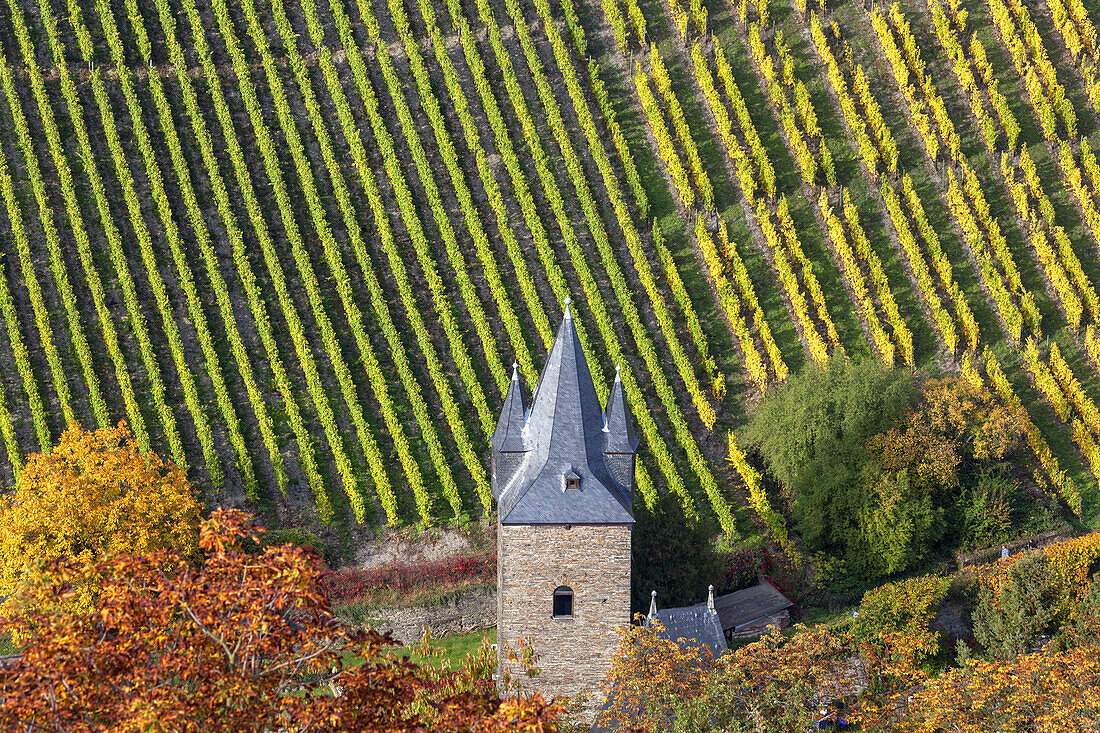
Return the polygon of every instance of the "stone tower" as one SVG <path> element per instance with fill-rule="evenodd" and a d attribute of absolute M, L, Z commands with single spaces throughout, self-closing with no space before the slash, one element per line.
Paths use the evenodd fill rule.
<path fill-rule="evenodd" d="M 508 646 L 514 649 L 520 639 L 532 638 L 542 673 L 528 684 L 546 696 L 575 693 L 584 688 L 595 690 L 609 667 L 617 645 L 616 627 L 630 623 L 632 497 L 636 440 L 618 369 L 605 408 L 601 409 L 567 301 L 564 317 L 528 408 L 515 369 L 492 440 L 492 488 L 498 507 L 498 648 L 502 650 L 501 667 L 508 665 L 502 651 Z"/>

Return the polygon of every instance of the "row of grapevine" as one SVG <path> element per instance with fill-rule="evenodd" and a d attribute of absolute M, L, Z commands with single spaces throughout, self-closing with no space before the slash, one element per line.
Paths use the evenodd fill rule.
<path fill-rule="evenodd" d="M 41 451 L 48 453 L 53 445 L 45 406 L 29 356 L 9 282 L 18 282 L 17 278 L 10 278 L 3 270 L 4 263 L 0 262 L 0 306 L 16 368 L 22 383 L 24 393 L 29 403 L 34 431 Z M 0 186 L 6 206 L 12 239 L 19 241 L 18 245 L 22 251 L 28 251 L 29 247 L 17 203 L 14 197 L 11 180 L 4 157 L 0 154 Z M 49 322 L 43 305 L 39 302 L 34 308 L 39 324 L 44 323 L 49 330 Z M 0 419 L 7 417 L 0 414 Z"/>
<path fill-rule="evenodd" d="M 993 23 L 1010 55 L 1036 112 L 1045 137 L 1049 141 L 1057 141 L 1059 134 L 1057 122 L 1061 120 L 1065 136 L 1072 139 L 1077 136 L 1077 122 L 1072 103 L 1066 95 L 1066 90 L 1058 80 L 1056 72 L 1047 54 L 1038 31 L 1031 19 L 1027 10 L 1019 0 L 986 0 Z"/>
<path fill-rule="evenodd" d="M 960 10 L 959 0 L 947 0 L 951 14 L 945 13 L 941 0 L 929 0 L 929 6 L 937 35 L 942 46 L 951 58 L 956 78 L 970 100 L 970 106 L 987 147 L 991 153 L 995 150 L 1001 129 L 1005 135 L 1005 141 L 1009 150 L 1015 150 L 1020 127 L 1004 96 L 1000 91 L 991 65 L 979 38 L 973 35 L 968 46 L 961 40 L 966 34 L 966 13 Z M 987 100 L 1000 125 L 1000 129 L 986 110 L 984 100 Z M 979 76 L 985 85 L 985 98 L 977 80 Z"/>
<path fill-rule="evenodd" d="M 1068 364 L 1061 355 L 1056 343 L 1051 343 L 1048 363 L 1041 358 L 1036 343 L 1030 340 L 1023 350 L 1023 362 L 1032 381 L 1048 401 L 1063 422 L 1071 425 L 1071 436 L 1087 460 L 1094 475 L 1100 475 L 1100 455 L 1095 440 L 1100 434 L 1100 413 L 1091 399 L 1084 391 Z"/>
<path fill-rule="evenodd" d="M 490 492 L 488 478 L 460 412 L 439 356 L 431 340 L 404 260 L 405 254 L 392 235 L 368 161 L 365 147 L 334 69 L 326 61 L 322 67 L 356 165 L 359 181 L 370 203 L 390 271 L 397 285 L 401 301 L 463 462 L 474 481 L 478 497 L 485 511 L 489 510 Z M 330 6 L 360 101 L 366 110 L 375 141 L 382 154 L 384 169 L 391 184 L 406 231 L 421 252 L 426 246 L 424 230 L 415 206 L 409 185 L 402 171 L 392 137 L 386 128 L 362 52 L 351 36 L 351 20 L 338 2 Z M 383 325 L 389 320 L 382 308 L 386 300 L 373 275 L 366 252 L 357 248 L 357 257 L 372 293 L 372 302 Z M 399 372 L 407 382 L 406 390 L 421 421 L 427 421 L 427 415 L 415 395 L 419 391 L 411 381 L 411 371 L 399 365 Z M 407 363 L 404 350 L 395 346 L 398 342 L 396 332 L 386 328 L 395 364 Z M 441 452 L 431 430 L 421 430 L 433 455 Z M 319 37 L 313 4 L 304 4 L 314 36 Z M 442 481 L 449 482 L 447 468 L 436 467 Z M 437 272 L 433 270 L 433 284 L 441 288 Z"/>
<path fill-rule="evenodd" d="M 764 40 L 757 24 L 753 23 L 749 29 L 749 46 L 752 60 L 779 118 L 802 174 L 803 182 L 811 186 L 815 185 L 819 169 L 830 187 L 837 184 L 832 156 L 827 145 L 806 86 L 795 74 L 795 60 L 780 31 L 776 31 L 772 37 L 770 47 Z"/>
<path fill-rule="evenodd" d="M 523 329 L 513 309 L 482 222 L 449 131 L 446 126 L 441 106 L 435 95 L 418 45 L 412 34 L 408 19 L 399 1 L 390 0 L 390 15 L 405 45 L 406 54 L 421 101 L 421 107 L 428 118 L 437 146 L 449 175 L 468 232 L 472 239 L 491 294 L 517 360 L 529 373 L 535 371 L 529 350 L 523 336 Z M 461 287 L 469 287 L 465 272 L 455 269 Z M 471 311 L 471 318 L 480 318 L 487 325 L 483 315 Z M 465 101 L 460 88 L 456 98 Z M 433 32 L 431 36 L 442 41 L 441 35 Z M 481 153 L 479 145 L 473 149 Z"/>
<path fill-rule="evenodd" d="M 1094 110 L 1100 115 L 1100 58 L 1097 53 L 1097 33 L 1085 7 L 1081 0 L 1046 0 L 1046 5 L 1050 12 L 1083 83 L 1085 91 Z"/>
<path fill-rule="evenodd" d="M 930 309 L 944 344 L 953 354 L 960 343 L 959 330 L 968 349 L 975 349 L 980 338 L 977 323 L 961 289 L 954 279 L 951 263 L 943 252 L 936 231 L 929 223 L 922 203 L 912 184 L 910 174 L 905 174 L 901 180 L 905 206 L 894 187 L 883 177 L 880 193 L 903 250 L 923 296 Z M 949 300 L 954 314 L 954 321 L 943 300 Z M 936 273 L 934 278 L 926 262 L 926 255 Z M 941 291 L 947 298 L 940 298 Z"/>
<path fill-rule="evenodd" d="M 708 11 L 702 0 L 665 0 L 668 9 L 674 26 L 683 44 L 688 45 L 689 37 L 693 38 L 706 35 L 708 27 Z"/>
<path fill-rule="evenodd" d="M 1079 513 L 1081 508 L 1081 499 L 1080 494 L 1073 481 L 1060 467 L 1057 458 L 1036 425 L 1030 418 L 1019 397 L 1012 387 L 993 352 L 986 347 L 982 360 L 985 370 L 985 375 L 993 392 L 1009 405 L 1019 411 L 1025 420 L 1025 439 L 1038 460 L 1045 476 L 1035 472 L 1035 478 L 1038 484 L 1047 486 L 1052 485 L 1055 492 L 1072 508 Z M 978 386 L 985 387 L 985 380 L 971 361 L 968 355 L 964 355 L 962 366 L 963 376 Z"/>
<path fill-rule="evenodd" d="M 82 323 L 82 318 L 63 257 L 59 234 L 47 196 L 45 180 L 31 140 L 29 126 L 20 104 L 6 59 L 0 52 L 0 80 L 11 114 L 11 125 L 8 129 L 14 132 L 38 210 L 39 218 L 46 245 L 53 282 L 65 312 L 69 340 L 76 354 L 88 393 L 89 406 L 97 425 L 103 427 L 109 423 L 107 406 L 103 397 Z M 20 244 L 16 235 L 16 243 L 28 288 L 38 288 L 32 272 L 28 272 L 30 254 Z M 56 388 L 66 422 L 75 418 L 66 384 Z M 54 136 L 57 128 L 48 124 L 43 126 L 52 151 L 60 148 L 60 143 Z M 63 192 L 73 185 L 66 166 L 58 172 L 58 178 Z M 33 88 L 42 81 L 37 67 L 27 67 Z M 43 335 L 44 345 L 52 341 Z"/>
<path fill-rule="evenodd" d="M 282 493 L 286 492 L 287 481 L 283 458 L 263 396 L 259 392 L 248 354 L 242 342 L 237 321 L 217 259 L 212 249 L 210 232 L 200 210 L 162 79 L 159 75 L 150 75 L 148 81 L 160 123 L 160 127 L 170 155 L 178 187 L 184 202 L 194 239 L 200 250 L 207 275 L 211 284 L 230 346 L 232 355 L 269 456 L 277 486 Z M 256 490 L 255 481 L 250 485 L 247 478 L 250 458 L 239 432 L 233 401 L 221 371 L 198 292 L 184 250 L 175 244 L 178 236 L 170 238 L 172 253 L 187 300 L 189 315 L 196 328 L 215 392 L 215 397 L 230 430 L 230 436 L 246 477 L 246 490 L 251 495 Z M 148 65 L 152 60 L 152 49 L 144 23 L 134 0 L 127 0 L 126 7 L 130 25 L 143 61 Z M 147 139 L 148 135 L 136 111 L 136 98 L 131 89 L 127 96 L 138 137 Z M 127 74 L 126 88 L 133 86 Z M 158 206 L 164 197 L 157 193 Z M 112 32 L 108 39 L 117 37 Z"/>
<path fill-rule="evenodd" d="M 1068 402 L 1079 415 L 1095 440 L 1100 438 L 1100 412 L 1092 399 L 1087 395 L 1060 351 L 1056 343 L 1052 342 L 1050 347 L 1049 360 L 1050 371 L 1065 394 Z"/>
<path fill-rule="evenodd" d="M 924 144 L 928 158 L 935 162 L 941 149 L 946 150 L 953 161 L 959 159 L 961 142 L 959 136 L 931 77 L 927 72 L 916 42 L 898 4 L 894 3 L 887 14 L 871 13 L 870 20 L 893 72 L 898 88 L 902 91 L 907 103 L 910 121 L 917 130 Z M 910 80 L 916 78 L 916 85 Z"/>
<path fill-rule="evenodd" d="M 846 44 L 841 56 L 844 62 L 843 68 L 838 62 L 817 13 L 811 13 L 810 27 L 815 46 L 826 67 L 826 75 L 839 101 L 842 116 L 855 139 L 853 144 L 869 173 L 874 177 L 884 170 L 896 175 L 898 153 L 897 146 L 892 134 L 886 125 L 877 102 L 872 96 L 862 67 L 852 61 L 851 50 Z M 839 43 L 840 28 L 834 23 L 829 24 L 834 43 Z M 856 98 L 860 101 L 857 107 Z"/>
<path fill-rule="evenodd" d="M 761 474 L 747 460 L 743 452 L 737 444 L 731 431 L 728 435 L 728 459 L 742 479 L 748 491 L 750 504 L 760 517 L 774 540 L 786 550 L 793 550 L 783 516 L 774 510 L 763 487 Z M 789 552 L 792 558 L 799 557 L 798 552 Z"/>
<path fill-rule="evenodd" d="M 12 417 L 8 409 L 2 384 L 0 387 L 0 435 L 4 442 L 9 464 L 12 470 L 12 478 L 17 480 L 22 468 L 22 455 L 14 429 Z"/>
<path fill-rule="evenodd" d="M 1066 312 L 1068 322 L 1075 330 L 1080 327 L 1082 311 L 1086 309 L 1091 320 L 1096 323 L 1100 317 L 1100 300 L 1072 248 L 1069 238 L 1062 227 L 1056 223 L 1053 206 L 1043 189 L 1035 165 L 1025 145 L 1021 150 L 1018 161 L 1015 165 L 1007 155 L 1002 155 L 1001 170 L 1022 221 L 1026 222 L 1031 243 Z M 1022 174 L 1023 181 L 1016 180 L 1015 174 L 1017 170 Z M 1050 240 L 1054 241 L 1057 251 L 1051 246 Z"/>
<path fill-rule="evenodd" d="M 771 200 L 776 196 L 775 172 L 768 155 L 749 115 L 747 107 L 733 78 L 731 69 L 720 46 L 715 44 L 715 64 L 722 87 L 730 101 L 734 112 L 733 117 L 723 98 L 701 44 L 697 43 L 691 48 L 696 81 L 715 120 L 718 132 L 745 196 L 750 202 L 754 202 L 758 189 Z M 737 136 L 733 122 L 735 116 L 745 144 Z"/>
<path fill-rule="evenodd" d="M 270 284 L 274 288 L 293 346 L 306 381 L 306 390 L 321 423 L 322 430 L 343 480 L 351 468 L 329 399 L 325 391 L 297 309 L 290 296 L 284 272 L 273 243 L 271 234 L 259 205 L 251 175 L 241 149 L 236 126 L 221 88 L 221 80 L 206 38 L 207 34 L 193 0 L 184 0 L 184 9 L 189 19 L 194 47 L 205 73 L 207 85 L 233 167 L 238 187 L 267 269 Z M 318 514 L 326 522 L 333 511 L 323 482 L 317 470 L 311 437 L 299 418 L 296 433 L 304 471 L 312 489 Z M 253 281 L 246 266 L 244 251 L 234 256 L 242 282 Z M 168 28 L 168 6 L 163 1 L 160 8 L 162 25 Z M 298 413 L 291 405 L 293 401 L 284 390 L 284 401 L 290 412 Z M 230 53 L 231 59 L 240 59 L 240 47 L 234 47 Z M 274 343 L 267 345 L 270 362 L 277 363 L 270 356 L 277 349 Z M 247 108 L 255 108 L 255 101 L 246 101 Z M 357 483 L 352 475 L 349 485 L 354 487 Z M 299 247 L 294 249 L 296 254 L 304 254 Z M 257 314 L 256 321 L 259 327 L 262 319 Z M 223 219 L 228 220 L 227 212 L 222 212 Z M 242 86 L 242 92 L 253 90 Z M 214 167 L 207 161 L 207 170 Z M 311 306 L 317 303 L 316 299 L 311 299 Z M 306 262 L 300 256 L 296 261 Z"/>
<path fill-rule="evenodd" d="M 55 343 L 52 325 L 32 257 L 30 241 L 24 225 L 23 216 L 8 169 L 6 158 L 0 155 L 0 194 L 3 198 L 8 217 L 12 242 L 19 258 L 21 280 L 27 290 L 42 348 L 49 366 L 52 383 L 62 412 L 61 416 L 66 425 L 75 420 L 72 404 L 72 398 L 64 369 Z"/>
<path fill-rule="evenodd" d="M 659 104 L 651 89 L 649 75 L 638 65 L 633 76 L 636 90 L 649 127 L 655 140 L 659 157 L 672 182 L 680 203 L 687 210 L 694 210 L 696 192 L 692 185 L 690 176 L 679 153 L 679 146 L 667 126 Z"/>
<path fill-rule="evenodd" d="M 65 202 L 69 230 L 74 237 L 85 281 L 91 294 L 104 343 L 111 360 L 129 421 L 136 440 L 143 450 L 150 449 L 149 437 L 122 351 L 114 317 L 108 309 L 102 281 L 91 251 L 91 243 L 76 194 L 76 186 L 61 139 L 30 36 L 24 21 L 22 10 L 14 0 L 9 0 L 12 22 L 21 51 L 57 175 Z M 107 411 L 92 364 L 91 355 L 86 343 L 78 351 L 90 391 L 94 385 L 98 400 L 93 396 L 93 410 L 98 406 L 97 419 L 103 426 L 109 422 Z M 75 98 L 75 88 L 67 65 L 61 64 L 59 68 L 62 91 L 67 100 Z M 21 121 L 26 128 L 26 119 L 13 88 L 8 94 L 13 116 L 18 127 Z M 51 226 L 53 213 L 43 199 L 39 199 L 41 217 L 44 227 Z M 35 155 L 30 143 L 30 136 L 20 134 L 24 157 L 28 159 Z M 77 301 L 70 288 L 64 296 L 75 312 Z M 64 266 L 62 256 L 58 251 L 55 274 Z M 5 72 L 6 86 L 12 82 L 10 72 Z M 75 320 L 78 325 L 81 319 L 78 315 Z M 70 314 L 70 325 L 75 321 Z"/>
<path fill-rule="evenodd" d="M 717 294 L 717 302 L 740 345 L 745 359 L 745 368 L 760 391 L 764 392 L 770 383 L 783 381 L 789 373 L 767 323 L 744 264 L 729 237 L 725 222 L 719 224 L 719 242 L 715 241 L 701 216 L 697 222 L 695 234 Z M 753 333 L 758 333 L 763 349 L 763 355 L 754 338 Z M 733 275 L 733 283 L 727 276 L 727 270 Z"/>
<path fill-rule="evenodd" d="M 756 218 L 771 257 L 772 264 L 788 297 L 811 359 L 816 362 L 824 362 L 828 357 L 831 348 L 825 344 L 826 337 L 833 349 L 838 348 L 839 341 L 824 303 L 824 297 L 808 259 L 803 253 L 791 220 L 785 197 L 781 197 L 773 212 L 763 200 L 756 203 Z M 802 289 L 809 291 L 817 318 L 816 323 Z"/>
<path fill-rule="evenodd" d="M 203 163 L 221 220 L 232 248 L 232 257 L 237 276 L 244 288 L 247 304 L 264 350 L 274 383 L 283 401 L 286 416 L 298 446 L 298 461 L 302 474 L 316 499 L 321 518 L 331 515 L 324 483 L 318 468 L 312 437 L 297 403 L 286 368 L 283 364 L 266 306 L 248 256 L 244 235 L 231 205 L 228 187 L 220 172 L 220 163 L 183 55 L 182 45 L 177 37 L 175 16 L 165 0 L 155 0 L 159 21 L 193 131 L 193 139 L 198 143 Z M 281 268 L 273 270 L 273 250 L 265 221 L 259 207 L 229 109 L 222 92 L 201 21 L 193 2 L 183 5 L 192 30 L 193 47 L 200 61 L 213 105 L 234 170 L 237 186 L 268 266 L 291 337 L 309 386 L 316 371 L 311 352 L 301 350 L 304 340 L 296 310 L 289 298 Z M 204 246 L 203 257 L 218 299 L 231 312 L 227 288 L 221 279 L 215 253 Z M 241 357 L 246 354 L 238 329 L 226 327 L 239 363 L 247 363 Z M 312 399 L 328 399 L 310 388 L 309 393 Z M 285 493 L 285 484 L 279 488 Z"/>
<path fill-rule="evenodd" d="M 817 202 L 835 256 L 839 259 L 838 266 L 846 280 L 883 361 L 892 366 L 895 361 L 895 350 L 900 351 L 901 359 L 908 365 L 913 366 L 912 334 L 901 318 L 880 260 L 871 247 L 858 218 L 858 213 L 846 188 L 842 187 L 843 220 L 833 211 L 827 192 L 823 190 Z M 867 284 L 863 269 L 864 263 L 878 298 L 878 302 L 892 333 L 887 333 L 878 314 L 875 301 Z"/>
<path fill-rule="evenodd" d="M 624 54 L 630 50 L 630 41 L 632 35 L 638 46 L 644 48 L 647 43 L 646 26 L 646 17 L 639 5 L 639 0 L 622 0 L 620 8 L 620 0 L 601 0 L 604 14 L 612 28 L 618 48 Z"/>
<path fill-rule="evenodd" d="M 664 278 L 683 316 L 704 368 L 707 372 L 715 375 L 712 388 L 716 401 L 721 402 L 723 398 L 716 393 L 724 390 L 718 387 L 721 375 L 717 370 L 717 366 L 709 350 L 709 345 L 692 302 L 681 277 L 678 266 L 672 254 L 665 245 L 662 230 L 658 221 L 652 221 L 651 237 L 653 246 L 661 263 Z"/>
<path fill-rule="evenodd" d="M 175 320 L 166 285 L 158 268 L 158 257 L 154 250 L 151 236 L 143 215 L 132 175 L 105 84 L 99 71 L 94 69 L 91 78 L 92 91 L 98 107 L 107 143 L 127 208 L 133 233 L 138 241 L 138 248 L 157 307 L 188 411 L 193 420 L 208 473 L 216 489 L 224 484 L 224 474 L 216 451 L 203 400 L 199 396 L 194 377 L 186 361 L 179 328 Z M 136 320 L 135 327 L 146 368 L 156 364 L 150 339 L 141 324 L 141 310 L 121 247 L 116 250 L 117 234 L 113 237 L 108 227 L 109 243 L 132 322 Z M 92 58 L 92 39 L 80 16 L 79 8 L 70 7 L 70 24 L 74 30 L 86 61 Z M 157 372 L 150 376 L 154 386 L 154 399 L 165 423 L 174 419 L 166 406 L 162 408 L 159 403 L 165 390 L 158 383 L 161 378 Z M 162 194 L 157 210 L 163 215 L 167 206 L 161 182 L 151 177 L 149 183 L 155 194 Z M 144 156 L 152 157 L 152 150 L 146 137 L 139 136 L 138 142 Z M 242 475 L 246 481 L 254 479 L 249 466 L 242 466 Z M 176 230 L 170 229 L 167 236 L 178 235 Z"/>
<path fill-rule="evenodd" d="M 244 54 L 224 0 L 213 0 L 212 9 L 237 79 L 237 86 L 250 121 L 265 173 L 274 194 L 280 219 L 299 275 L 306 291 L 321 338 L 361 446 L 372 470 L 372 476 L 379 494 L 387 490 L 388 476 L 376 470 L 383 467 L 376 459 L 378 450 L 364 416 L 355 385 L 320 294 L 318 280 L 293 213 L 292 205 L 271 131 L 263 115 L 250 72 L 251 67 Z M 305 201 L 331 269 L 335 259 L 340 256 L 323 216 L 323 209 L 310 172 L 272 56 L 265 42 L 257 44 L 261 63 L 264 68 L 279 123 L 292 156 Z M 329 408 L 318 412 L 329 441 L 343 488 L 359 521 L 363 519 L 366 509 L 357 473 L 344 444 L 343 436 Z M 250 30 L 255 36 L 255 11 L 247 1 L 242 7 L 248 16 Z M 314 402 L 330 407 L 322 397 L 324 389 L 318 381 L 310 389 L 319 393 Z M 348 289 L 342 288 L 341 299 L 347 311 L 350 307 Z"/>
<path fill-rule="evenodd" d="M 491 374 L 501 392 L 506 388 L 508 376 L 503 368 L 493 336 L 477 295 L 467 274 L 464 259 L 435 181 L 433 169 L 427 158 L 387 45 L 382 41 L 377 21 L 370 7 L 360 1 L 358 5 L 361 20 L 366 27 L 368 36 L 375 45 L 374 56 L 391 100 L 420 181 L 423 187 L 447 256 L 447 262 L 455 276 L 460 294 L 477 334 Z M 474 372 L 469 353 L 456 319 L 454 307 L 444 291 L 444 283 L 421 226 L 412 238 L 418 261 L 427 279 L 436 309 L 447 336 L 448 345 L 465 387 L 477 411 L 484 435 L 490 435 L 495 426 L 495 417 L 489 409 L 484 392 Z"/>
<path fill-rule="evenodd" d="M 760 306 L 754 286 L 747 269 L 737 249 L 736 243 L 730 236 L 723 221 L 719 229 L 719 244 L 724 259 L 737 285 L 746 308 L 753 313 L 754 322 L 753 327 L 758 331 L 774 375 L 776 382 L 782 382 L 788 376 L 789 371 L 784 361 Z"/>
<path fill-rule="evenodd" d="M 544 345 L 552 343 L 553 336 L 545 313 L 504 205 L 504 199 L 480 141 L 480 129 L 472 115 L 463 89 L 460 84 L 457 72 L 447 52 L 442 33 L 432 31 L 431 35 L 436 59 L 442 70 L 454 112 L 458 117 L 468 149 L 473 151 L 479 178 L 487 199 L 496 219 L 497 229 L 504 244 L 528 312 Z M 490 257 L 483 260 L 490 271 L 486 273 L 492 287 L 503 294 L 503 278 Z M 517 348 L 517 360 L 526 373 L 534 375 L 535 370 L 529 350 Z M 506 314 L 501 310 L 502 319 L 515 318 Z"/>
<path fill-rule="evenodd" d="M 655 389 L 665 408 L 678 442 L 687 454 L 689 463 L 699 479 L 724 530 L 731 535 L 736 533 L 732 512 L 684 419 L 652 343 L 634 304 L 622 270 L 615 258 L 578 158 L 565 130 L 560 111 L 542 67 L 521 10 L 515 0 L 506 0 L 505 7 L 516 25 L 516 30 L 554 136 L 562 155 L 601 259 L 626 321 L 653 380 Z M 559 69 L 564 78 L 574 110 L 586 135 L 590 149 L 602 174 L 604 183 L 634 260 L 635 268 L 648 292 L 663 332 L 673 334 L 665 340 L 674 355 L 679 347 L 662 300 L 647 276 L 651 278 L 630 217 L 623 204 L 617 183 L 579 85 L 574 67 L 549 15 L 546 0 L 536 2 Z M 684 372 L 689 365 L 678 365 L 703 419 L 709 428 L 714 420 L 709 421 Z"/>
<path fill-rule="evenodd" d="M 419 312 L 406 274 L 400 259 L 392 230 L 349 103 L 338 78 L 331 54 L 323 44 L 323 34 L 314 4 L 307 0 L 302 5 L 310 35 L 318 51 L 319 65 L 355 164 L 354 168 L 372 213 L 378 234 L 391 265 L 391 270 L 397 283 L 402 304 L 410 313 L 410 321 L 443 405 L 445 418 L 449 425 L 459 424 L 460 430 L 455 435 L 463 461 L 472 462 L 471 475 L 483 485 L 485 476 L 458 418 L 458 410 Z M 354 213 L 345 179 L 334 157 L 326 153 L 326 164 L 344 215 L 345 223 L 356 259 L 367 287 L 376 320 L 386 340 L 393 365 L 401 382 L 445 496 L 450 498 L 454 512 L 460 511 L 454 500 L 459 495 L 450 463 L 443 448 L 431 415 L 390 312 L 387 297 L 383 290 Z M 355 75 L 362 74 L 362 58 L 349 56 Z M 336 17 L 341 37 L 347 28 L 347 17 L 341 14 Z M 370 89 L 370 99 L 374 106 L 368 105 L 373 123 L 376 104 Z M 328 135 L 321 129 L 318 134 Z"/>
<path fill-rule="evenodd" d="M 664 102 L 663 108 L 667 110 L 678 140 L 680 148 L 687 157 L 693 181 L 702 199 L 703 210 L 714 212 L 715 208 L 713 188 L 706 172 L 703 167 L 700 154 L 691 132 L 679 101 L 673 91 L 668 71 L 656 45 L 650 47 L 649 62 L 650 74 Z"/>
<path fill-rule="evenodd" d="M 992 216 L 977 178 L 970 166 L 964 160 L 960 165 L 964 176 L 961 187 L 952 170 L 948 170 L 947 202 L 979 266 L 979 274 L 986 285 L 1001 315 L 1010 336 L 1016 342 L 1020 342 L 1025 326 L 1033 335 L 1040 335 L 1039 314 L 1034 302 L 1033 293 L 1023 287 L 1017 267 L 998 224 Z"/>
<path fill-rule="evenodd" d="M 333 240 L 318 199 L 306 156 L 292 118 L 286 116 L 287 107 L 278 105 L 278 100 L 285 100 L 285 94 L 278 79 L 270 79 L 269 84 L 276 99 L 282 123 L 310 207 L 315 229 L 320 234 L 329 267 L 335 278 L 353 334 L 366 367 L 367 375 L 406 478 L 412 489 L 418 512 L 425 523 L 433 517 L 432 502 L 389 392 L 387 381 L 362 323 L 362 316 L 354 300 L 354 291 L 340 253 Z M 353 250 L 360 250 L 364 247 L 355 212 L 327 130 L 319 113 L 319 108 L 295 42 L 293 33 L 281 2 L 274 2 L 271 6 L 286 52 L 332 184 Z M 391 522 L 396 520 L 396 501 L 386 473 L 384 463 L 376 447 L 364 445 L 380 498 Z M 433 455 L 437 469 L 443 467 L 440 479 L 454 515 L 461 513 L 461 499 L 440 450 Z M 253 40 L 258 45 L 263 44 L 262 56 L 267 56 L 266 41 L 253 8 L 247 1 L 244 6 Z"/>

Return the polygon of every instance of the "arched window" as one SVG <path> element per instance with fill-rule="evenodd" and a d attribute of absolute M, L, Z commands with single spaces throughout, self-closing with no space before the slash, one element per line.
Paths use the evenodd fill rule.
<path fill-rule="evenodd" d="M 573 618 L 573 610 L 574 594 L 571 588 L 564 586 L 560 586 L 554 591 L 553 598 L 553 618 Z"/>

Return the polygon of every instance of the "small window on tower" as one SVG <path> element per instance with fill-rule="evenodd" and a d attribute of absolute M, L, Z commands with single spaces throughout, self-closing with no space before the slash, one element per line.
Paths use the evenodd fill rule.
<path fill-rule="evenodd" d="M 571 588 L 564 586 L 560 586 L 554 591 L 553 598 L 553 618 L 573 618 L 573 608 L 574 594 Z"/>
<path fill-rule="evenodd" d="M 566 486 L 567 490 L 580 488 L 580 478 L 567 478 L 566 482 Z"/>

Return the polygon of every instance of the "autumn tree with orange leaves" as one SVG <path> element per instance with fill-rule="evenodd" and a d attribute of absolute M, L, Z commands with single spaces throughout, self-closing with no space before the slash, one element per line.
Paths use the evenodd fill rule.
<path fill-rule="evenodd" d="M 109 555 L 125 552 L 138 554 L 177 548 L 185 557 L 197 549 L 200 506 L 183 471 L 153 453 L 142 452 L 124 422 L 115 427 L 88 432 L 73 424 L 49 454 L 32 454 L 18 477 L 15 493 L 0 500 L 0 597 L 13 595 L 21 584 L 40 577 L 45 562 L 62 557 L 87 570 Z M 87 611 L 94 608 L 99 579 L 86 572 L 68 599 Z M 7 603 L 1 609 L 11 613 L 12 607 Z M 53 598 L 42 601 L 52 606 Z"/>
<path fill-rule="evenodd" d="M 244 542 L 262 532 L 244 512 L 218 509 L 200 528 L 201 560 L 191 561 L 178 549 L 112 557 L 90 568 L 79 560 L 54 560 L 46 580 L 25 586 L 16 602 L 36 607 L 44 596 L 69 596 L 93 573 L 102 579 L 101 611 L 91 612 L 69 603 L 49 615 L 36 611 L 2 621 L 9 630 L 35 631 L 15 666 L 0 673 L 0 727 L 9 731 L 192 731 L 236 733 L 243 731 L 504 731 L 553 731 L 562 709 L 537 697 L 502 700 L 490 679 L 467 670 L 432 674 L 386 649 L 394 643 L 387 636 L 346 626 L 334 617 L 317 581 L 323 568 L 316 553 L 289 545 L 268 548 L 259 556 L 246 552 Z"/>

